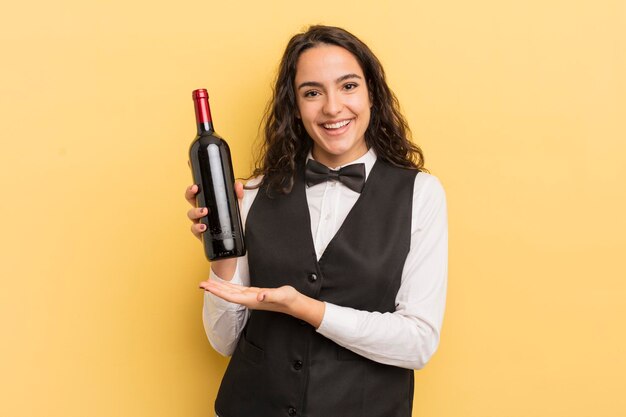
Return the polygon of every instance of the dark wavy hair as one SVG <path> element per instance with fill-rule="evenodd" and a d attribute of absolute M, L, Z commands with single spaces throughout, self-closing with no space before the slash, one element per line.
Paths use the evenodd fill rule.
<path fill-rule="evenodd" d="M 252 176 L 263 176 L 262 184 L 267 186 L 267 192 L 274 191 L 285 194 L 290 193 L 293 186 L 297 163 L 303 162 L 312 146 L 313 142 L 298 117 L 295 87 L 296 65 L 301 54 L 308 49 L 324 44 L 335 45 L 345 49 L 353 54 L 363 70 L 372 103 L 370 122 L 365 134 L 366 146 L 375 150 L 377 157 L 395 166 L 423 170 L 423 154 L 420 148 L 410 141 L 410 130 L 405 119 L 399 109 L 398 100 L 388 86 L 381 63 L 368 47 L 356 37 L 342 28 L 318 25 L 309 27 L 304 33 L 297 34 L 290 39 L 279 66 L 272 97 L 267 106 L 263 122 L 264 128 L 264 137 Z"/>

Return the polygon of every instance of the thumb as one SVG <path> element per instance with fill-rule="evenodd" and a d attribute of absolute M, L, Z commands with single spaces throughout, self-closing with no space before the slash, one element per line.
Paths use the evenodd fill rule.
<path fill-rule="evenodd" d="M 235 192 L 238 199 L 238 200 L 242 200 L 244 195 L 244 187 L 242 182 L 240 181 L 236 181 L 235 184 Z"/>

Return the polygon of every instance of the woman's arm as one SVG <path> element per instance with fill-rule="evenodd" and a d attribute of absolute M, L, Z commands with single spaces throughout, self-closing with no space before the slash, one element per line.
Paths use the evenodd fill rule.
<path fill-rule="evenodd" d="M 406 368 L 421 369 L 434 353 L 438 346 L 445 305 L 447 281 L 448 261 L 447 211 L 445 193 L 439 181 L 431 175 L 421 173 L 416 176 L 413 203 L 413 215 L 411 235 L 411 247 L 404 266 L 401 285 L 396 298 L 396 310 L 392 313 L 366 312 L 327 303 L 324 318 L 317 332 L 342 346 L 374 361 Z"/>
<path fill-rule="evenodd" d="M 226 301 L 214 295 L 207 291 L 204 295 L 203 316 L 203 323 L 206 334 L 211 345 L 216 351 L 225 356 L 230 356 L 234 351 L 240 335 L 246 323 L 248 316 L 248 309 L 242 305 Z M 228 281 L 222 279 L 211 269 L 209 280 L 206 282 L 217 283 L 232 283 L 247 287 L 249 284 L 249 276 L 247 264 L 247 255 L 236 259 L 236 267 L 232 275 Z"/>
<path fill-rule="evenodd" d="M 205 291 L 203 310 L 203 324 L 209 341 L 215 350 L 225 356 L 229 356 L 233 353 L 240 334 L 248 318 L 248 310 L 244 306 L 226 301 Z M 244 286 L 248 286 L 250 281 L 249 274 L 247 256 L 234 258 L 210 262 L 211 266 L 209 278 L 209 282 L 230 282 Z M 242 183 L 236 182 L 235 187 L 240 203 L 240 209 L 244 228 L 249 209 L 256 196 L 258 189 L 244 189 Z M 188 211 L 188 216 L 192 221 L 191 231 L 197 238 L 201 239 L 201 235 L 204 231 L 203 225 L 197 221 L 207 213 L 197 208 Z M 197 186 L 193 185 L 186 190 L 186 199 L 195 207 L 195 195 L 198 191 Z"/>
<path fill-rule="evenodd" d="M 381 363 L 413 369 L 421 369 L 437 349 L 445 304 L 447 277 L 447 218 L 445 194 L 438 180 L 427 174 L 417 174 L 413 202 L 413 218 L 411 236 L 411 248 L 404 265 L 401 285 L 396 298 L 396 310 L 392 313 L 368 312 L 322 302 L 303 295 L 290 286 L 272 289 L 241 286 L 234 283 L 210 281 L 201 283 L 202 288 L 229 302 L 243 305 L 249 308 L 281 312 L 306 321 L 315 327 L 324 336 L 362 356 Z"/>

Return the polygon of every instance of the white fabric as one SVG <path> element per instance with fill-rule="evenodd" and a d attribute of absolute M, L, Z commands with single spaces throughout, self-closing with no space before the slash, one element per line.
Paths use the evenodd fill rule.
<path fill-rule="evenodd" d="M 437 349 L 444 314 L 447 282 L 447 217 L 445 193 L 437 178 L 421 171 L 416 176 L 414 185 L 410 250 L 403 268 L 401 285 L 396 298 L 396 310 L 392 313 L 385 313 L 362 311 L 327 303 L 323 320 L 317 331 L 334 342 L 358 354 L 377 362 L 412 369 L 421 369 Z M 329 181 L 305 189 L 311 219 L 311 230 L 318 259 L 341 225 L 360 195 L 338 182 Z M 223 355 L 232 355 L 249 313 L 245 307 L 227 302 L 205 291 L 203 314 L 204 327 L 211 345 Z M 238 258 L 236 272 L 231 282 L 248 286 L 250 281 L 247 256 Z M 243 224 L 259 189 L 245 190 L 241 211 Z M 367 177 L 376 160 L 376 153 L 372 149 L 352 163 L 365 163 Z M 221 280 L 211 270 L 210 279 Z"/>

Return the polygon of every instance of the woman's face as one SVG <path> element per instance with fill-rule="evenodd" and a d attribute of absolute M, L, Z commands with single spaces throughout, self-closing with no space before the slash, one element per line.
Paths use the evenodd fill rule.
<path fill-rule="evenodd" d="M 307 132 L 314 142 L 312 152 L 315 159 L 330 167 L 336 167 L 353 161 L 366 153 L 365 132 L 369 124 L 371 103 L 364 74 L 356 58 L 347 50 L 339 46 L 322 44 L 302 52 L 297 62 L 295 81 L 295 90 L 297 99 L 298 113 Z"/>

